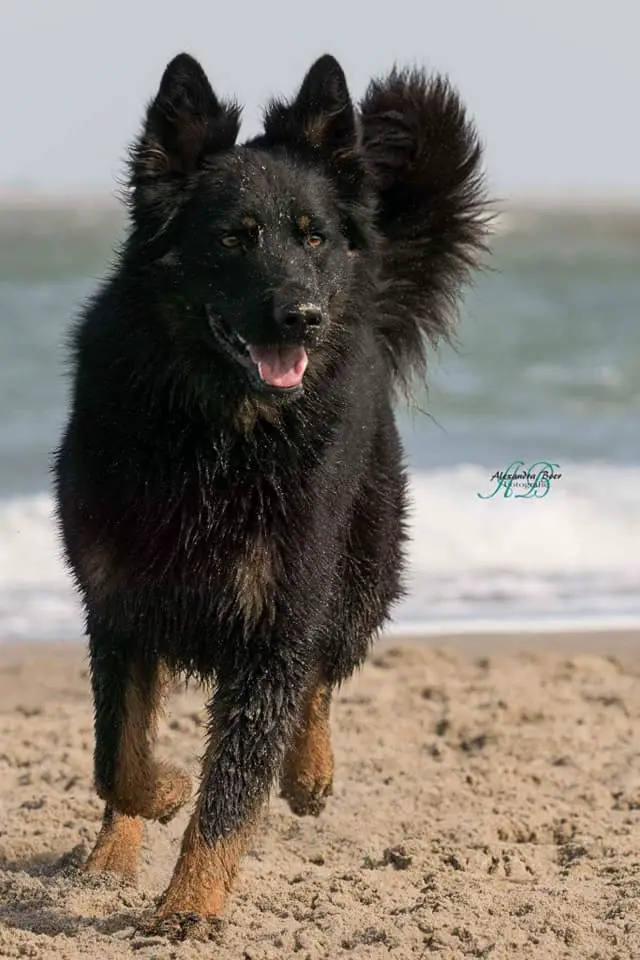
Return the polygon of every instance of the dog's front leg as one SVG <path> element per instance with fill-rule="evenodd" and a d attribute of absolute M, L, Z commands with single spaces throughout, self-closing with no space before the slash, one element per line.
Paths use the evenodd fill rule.
<path fill-rule="evenodd" d="M 218 671 L 218 687 L 210 706 L 211 733 L 204 762 L 201 786 L 196 808 L 185 834 L 179 859 L 169 886 L 161 898 L 157 913 L 159 921 L 182 915 L 190 924 L 194 915 L 201 917 L 216 917 L 221 913 L 258 814 L 281 765 L 284 750 L 293 730 L 304 685 L 302 678 L 295 676 L 290 656 L 286 659 L 272 655 L 263 667 L 236 671 L 231 675 Z"/>
<path fill-rule="evenodd" d="M 327 798 L 332 793 L 333 779 L 333 753 L 331 744 L 330 721 L 331 688 L 324 682 L 316 680 L 307 690 L 302 703 L 299 721 L 295 735 L 286 752 L 280 779 L 282 796 L 287 799 L 291 810 L 299 816 L 310 815 L 318 816 L 325 807 Z"/>
<path fill-rule="evenodd" d="M 182 770 L 169 764 L 157 762 L 153 754 L 157 724 L 168 690 L 168 674 L 158 658 L 146 658 L 120 637 L 91 619 L 90 654 L 95 713 L 95 780 L 98 793 L 106 802 L 102 826 L 94 848 L 84 867 L 88 873 L 114 872 L 128 879 L 135 878 L 142 841 L 142 818 L 166 820 L 171 818 L 190 795 L 190 779 Z"/>

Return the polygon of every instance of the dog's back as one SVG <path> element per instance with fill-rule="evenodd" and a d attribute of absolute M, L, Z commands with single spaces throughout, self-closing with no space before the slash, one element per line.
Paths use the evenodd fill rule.
<path fill-rule="evenodd" d="M 236 148 L 239 108 L 216 97 L 196 62 L 183 55 L 169 65 L 132 155 L 132 230 L 116 271 L 84 316 L 75 334 L 76 374 L 72 414 L 56 463 L 58 502 L 66 549 L 86 607 L 96 711 L 96 782 L 106 803 L 105 824 L 88 867 L 133 873 L 136 859 L 122 853 L 123 837 L 141 817 L 167 819 L 188 797 L 187 776 L 154 760 L 151 750 L 166 670 L 194 672 L 218 682 L 210 707 L 212 730 L 199 798 L 176 870 L 159 915 L 219 913 L 250 824 L 279 769 L 282 787 L 295 813 L 319 813 L 331 788 L 332 764 L 328 721 L 331 690 L 355 670 L 401 591 L 406 498 L 402 453 L 392 411 L 394 391 L 424 369 L 426 344 L 451 335 L 459 291 L 483 245 L 485 230 L 478 141 L 453 90 L 441 80 L 398 71 L 371 86 L 358 111 L 353 107 L 341 68 L 328 56 L 313 65 L 294 102 L 270 104 L 263 135 Z"/>

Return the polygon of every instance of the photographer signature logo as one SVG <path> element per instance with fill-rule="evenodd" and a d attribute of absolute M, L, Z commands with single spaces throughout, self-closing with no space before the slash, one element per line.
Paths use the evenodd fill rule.
<path fill-rule="evenodd" d="M 497 496 L 501 491 L 504 498 L 525 499 L 540 499 L 548 495 L 551 488 L 551 482 L 561 479 L 562 475 L 559 471 L 559 464 L 541 460 L 535 462 L 526 468 L 524 460 L 513 461 L 504 471 L 494 473 L 490 481 L 496 485 L 492 492 L 488 494 L 477 493 L 477 497 L 484 499 L 491 499 Z"/>

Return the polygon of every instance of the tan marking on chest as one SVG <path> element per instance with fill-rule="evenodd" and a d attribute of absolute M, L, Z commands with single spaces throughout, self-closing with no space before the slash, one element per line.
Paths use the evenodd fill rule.
<path fill-rule="evenodd" d="M 276 405 L 268 401 L 264 402 L 257 398 L 244 397 L 240 402 L 235 412 L 233 422 L 235 429 L 244 434 L 249 434 L 255 427 L 259 417 L 275 425 L 279 424 L 281 419 L 279 410 Z"/>
<path fill-rule="evenodd" d="M 238 557 L 235 570 L 235 581 L 237 600 L 246 620 L 250 623 L 257 621 L 267 611 L 278 574 L 278 558 L 272 546 L 262 536 L 258 536 L 247 544 Z"/>

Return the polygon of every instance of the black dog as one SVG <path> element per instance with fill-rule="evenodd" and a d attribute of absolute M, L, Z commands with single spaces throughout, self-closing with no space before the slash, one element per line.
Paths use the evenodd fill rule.
<path fill-rule="evenodd" d="M 198 799 L 172 880 L 161 901 L 157 916 L 219 915 L 257 815 L 276 776 L 295 814 L 319 814 L 333 783 L 329 717 L 331 691 L 360 665 L 400 592 L 407 485 L 392 407 L 394 392 L 424 370 L 426 346 L 451 335 L 459 291 L 485 244 L 486 219 L 479 141 L 454 90 L 442 79 L 398 70 L 371 85 L 360 107 L 354 108 L 339 63 L 325 55 L 312 66 L 295 100 L 268 106 L 262 136 L 236 147 L 240 108 L 216 97 L 198 63 L 181 54 L 167 68 L 131 158 L 132 228 L 112 275 L 86 310 L 74 334 L 75 376 L 71 417 L 55 463 L 59 514 L 66 551 L 85 605 L 95 708 L 95 779 L 106 806 L 103 827 L 86 868 L 135 874 L 144 818 L 167 821 L 190 796 L 187 774 L 154 759 L 152 741 L 168 678 L 181 672 L 216 681 L 209 705 L 210 729 Z"/>

